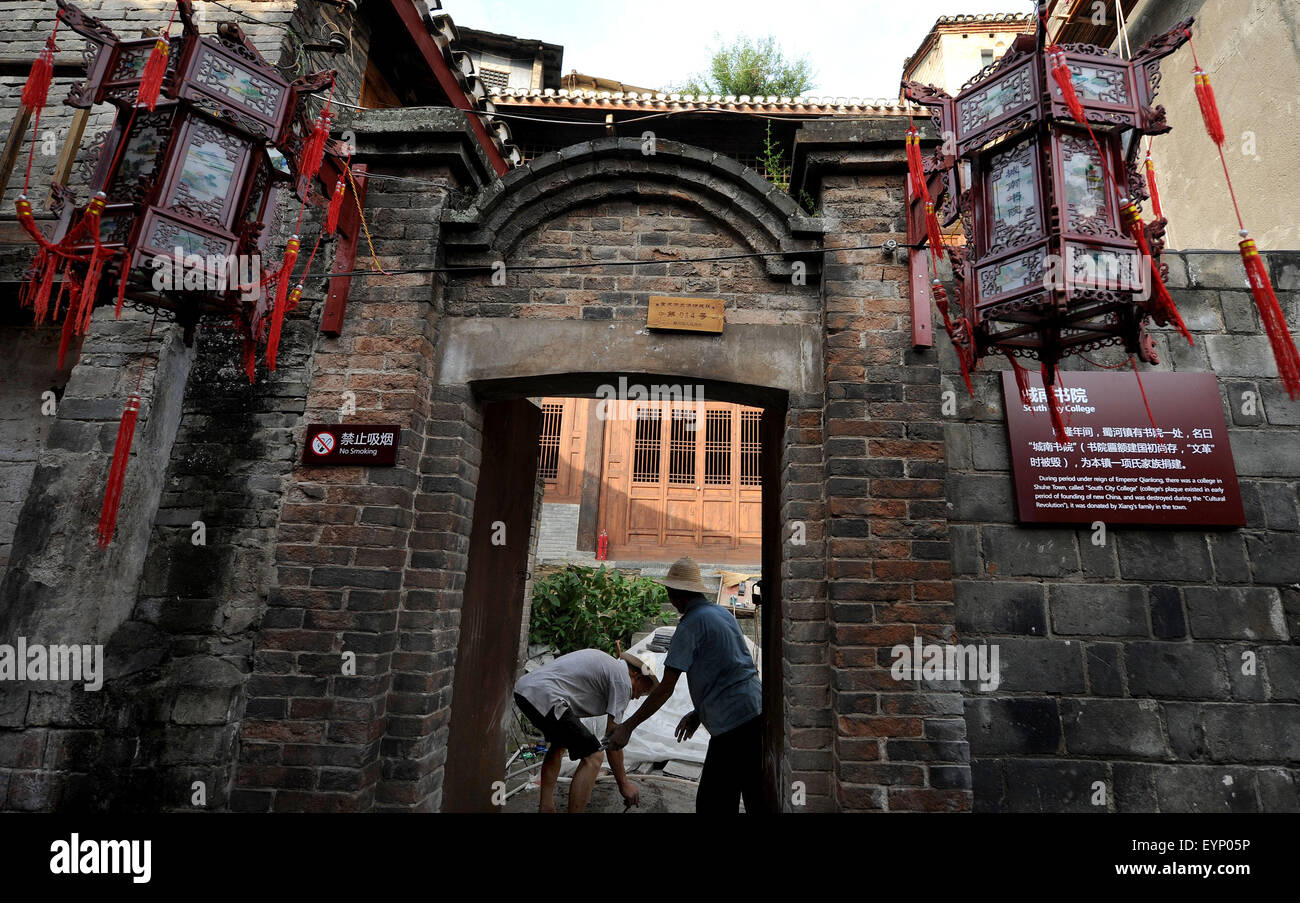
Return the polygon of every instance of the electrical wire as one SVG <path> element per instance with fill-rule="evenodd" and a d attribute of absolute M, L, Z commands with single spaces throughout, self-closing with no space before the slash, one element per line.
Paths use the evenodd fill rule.
<path fill-rule="evenodd" d="M 290 26 L 286 23 L 275 23 L 253 17 L 242 11 L 233 8 L 216 0 L 198 0 L 198 2 L 210 3 L 223 9 L 240 17 L 241 21 L 251 24 L 256 24 L 274 28 L 279 28 L 289 32 Z"/>
<path fill-rule="evenodd" d="M 503 266 L 506 271 L 542 272 L 562 270 L 702 263 L 783 256 L 790 252 L 778 250 L 772 251 L 647 261 L 643 260 L 604 261 L 554 264 L 505 264 L 504 260 L 486 264 L 433 267 L 398 268 L 385 271 L 369 270 L 356 270 L 340 272 L 329 272 L 303 273 L 299 279 L 314 277 L 341 277 L 418 274 L 462 274 L 494 272 Z M 853 246 L 809 249 L 799 253 L 811 255 L 866 250 L 881 250 L 886 248 L 885 243 Z M 920 249 L 920 244 L 896 243 L 898 249 Z"/>

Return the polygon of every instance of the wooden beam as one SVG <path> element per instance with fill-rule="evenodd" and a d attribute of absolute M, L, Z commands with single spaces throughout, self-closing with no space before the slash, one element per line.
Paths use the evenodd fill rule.
<path fill-rule="evenodd" d="M 0 190 L 7 188 L 31 119 L 31 111 L 24 106 L 20 110 L 18 115 L 13 121 L 3 152 L 0 156 Z"/>
<path fill-rule="evenodd" d="M 347 273 L 354 269 L 357 247 L 362 228 L 358 205 L 364 206 L 365 201 L 367 166 L 358 164 L 351 167 L 357 193 L 356 197 L 345 198 L 340 214 L 338 232 L 339 240 L 332 273 Z M 342 331 L 350 288 L 351 276 L 332 276 L 329 280 L 328 293 L 321 319 L 320 330 L 327 335 L 337 337 Z M 352 186 L 348 185 L 348 194 L 352 195 Z"/>
<path fill-rule="evenodd" d="M 52 183 L 66 186 L 70 180 L 72 171 L 90 113 L 90 108 L 79 108 L 74 110 L 73 118 L 57 162 Z M 53 191 L 49 191 L 46 201 L 46 209 L 53 209 Z"/>

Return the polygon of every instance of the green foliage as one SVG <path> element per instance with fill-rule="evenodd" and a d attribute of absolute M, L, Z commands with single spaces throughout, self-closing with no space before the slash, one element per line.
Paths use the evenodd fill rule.
<path fill-rule="evenodd" d="M 570 564 L 563 570 L 540 579 L 534 583 L 528 642 L 553 645 L 563 654 L 585 648 L 597 648 L 616 655 L 615 641 L 621 642 L 625 650 L 630 644 L 632 633 L 642 628 L 648 620 L 659 616 L 663 605 L 667 604 L 666 589 L 649 578 L 629 578 L 602 565 L 597 569 Z"/>
<path fill-rule="evenodd" d="M 783 149 L 773 140 L 770 119 L 766 124 L 766 132 L 762 151 L 756 157 L 765 177 L 783 191 L 789 192 L 790 169 L 783 159 Z"/>
<path fill-rule="evenodd" d="M 762 149 L 757 155 L 757 162 L 763 176 L 783 191 L 788 193 L 790 189 L 790 165 L 784 161 L 784 151 L 778 142 L 773 139 L 770 119 L 766 124 L 766 132 Z M 797 201 L 807 214 L 816 214 L 815 201 L 806 190 L 801 190 Z"/>
<path fill-rule="evenodd" d="M 704 94 L 763 96 L 796 96 L 806 92 L 813 86 L 813 71 L 806 57 L 788 61 L 772 36 L 760 39 L 751 39 L 743 36 L 714 50 L 708 74 L 698 74 L 679 87 L 683 93 Z"/>

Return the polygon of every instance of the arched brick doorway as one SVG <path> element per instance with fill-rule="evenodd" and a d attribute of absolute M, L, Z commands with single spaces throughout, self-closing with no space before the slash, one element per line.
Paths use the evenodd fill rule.
<path fill-rule="evenodd" d="M 509 712 L 510 690 L 517 672 L 525 574 L 528 566 L 528 533 L 532 518 L 537 463 L 538 411 L 527 399 L 549 391 L 594 398 L 601 389 L 621 383 L 646 386 L 689 380 L 704 385 L 706 398 L 761 407 L 762 550 L 765 596 L 771 601 L 761 611 L 765 725 L 765 774 L 772 806 L 779 806 L 784 773 L 788 771 L 785 753 L 788 730 L 785 714 L 782 641 L 784 621 L 780 591 L 783 553 L 780 507 L 789 392 L 781 389 L 717 382 L 698 375 L 605 373 L 520 377 L 471 383 L 472 396 L 482 415 L 479 470 L 467 553 L 452 690 L 442 811 L 492 811 L 495 783 L 503 778 L 505 755 L 504 716 Z"/>

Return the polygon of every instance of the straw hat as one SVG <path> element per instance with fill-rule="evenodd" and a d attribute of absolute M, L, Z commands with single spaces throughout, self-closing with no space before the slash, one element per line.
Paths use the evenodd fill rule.
<path fill-rule="evenodd" d="M 658 686 L 659 680 L 654 661 L 649 657 L 642 659 L 630 652 L 623 652 L 619 657 L 634 669 L 651 680 L 654 685 Z"/>
<path fill-rule="evenodd" d="M 691 557 L 682 557 L 673 563 L 665 577 L 657 581 L 666 587 L 677 590 L 700 593 L 706 593 L 710 590 L 702 583 L 699 565 Z"/>

